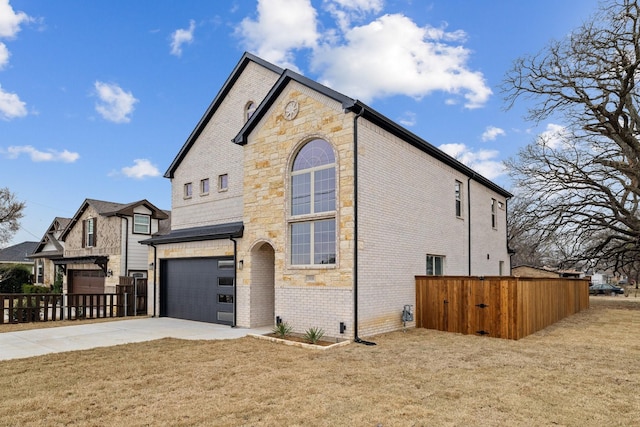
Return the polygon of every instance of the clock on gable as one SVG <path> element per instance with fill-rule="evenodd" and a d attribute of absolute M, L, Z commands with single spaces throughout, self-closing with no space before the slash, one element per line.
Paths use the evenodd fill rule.
<path fill-rule="evenodd" d="M 293 100 L 286 104 L 284 111 L 284 118 L 287 120 L 293 120 L 297 115 L 299 110 L 299 106 L 297 101 Z"/>

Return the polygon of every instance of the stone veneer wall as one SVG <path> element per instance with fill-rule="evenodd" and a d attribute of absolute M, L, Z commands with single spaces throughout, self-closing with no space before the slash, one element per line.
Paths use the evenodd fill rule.
<path fill-rule="evenodd" d="M 258 125 L 244 149 L 244 219 L 245 229 L 239 256 L 246 261 L 238 282 L 238 288 L 249 285 L 251 274 L 250 250 L 257 241 L 270 241 L 275 251 L 275 314 L 291 325 L 296 332 L 302 332 L 311 327 L 322 327 L 328 336 L 339 337 L 339 321 L 347 322 L 347 331 L 352 332 L 353 236 L 353 186 L 352 125 L 353 115 L 345 115 L 340 104 L 296 83 L 291 83 L 271 106 L 271 114 L 266 115 Z M 336 154 L 336 215 L 337 235 L 336 240 L 337 260 L 335 265 L 325 267 L 291 268 L 289 261 L 288 225 L 290 165 L 297 151 L 304 143 L 315 138 L 322 138 L 331 144 Z M 286 104 L 295 99 L 299 105 L 299 112 L 293 121 L 285 120 L 282 113 Z"/>

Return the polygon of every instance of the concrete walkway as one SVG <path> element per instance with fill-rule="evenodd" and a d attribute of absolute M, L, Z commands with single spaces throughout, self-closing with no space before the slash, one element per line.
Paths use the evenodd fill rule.
<path fill-rule="evenodd" d="M 81 350 L 138 342 L 149 341 L 168 337 L 192 340 L 204 340 L 233 339 L 243 337 L 250 333 L 263 334 L 271 331 L 270 327 L 252 329 L 242 328 L 234 328 L 216 324 L 161 317 L 111 321 L 98 323 L 0 333 L 0 360 L 5 360 L 30 357 L 51 353 Z"/>

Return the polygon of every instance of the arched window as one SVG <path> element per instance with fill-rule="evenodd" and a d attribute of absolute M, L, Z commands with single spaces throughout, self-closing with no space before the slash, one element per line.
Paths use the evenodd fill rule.
<path fill-rule="evenodd" d="M 248 121 L 256 110 L 257 106 L 253 101 L 249 101 L 245 106 L 245 121 Z"/>
<path fill-rule="evenodd" d="M 335 264 L 336 256 L 336 194 L 335 158 L 333 150 L 329 143 L 320 139 L 316 139 L 305 144 L 295 157 L 291 170 L 290 228 L 291 260 L 291 265 L 306 265 Z"/>

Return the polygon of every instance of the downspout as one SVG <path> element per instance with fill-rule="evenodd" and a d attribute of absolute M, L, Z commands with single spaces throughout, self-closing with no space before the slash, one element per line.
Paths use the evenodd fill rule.
<path fill-rule="evenodd" d="M 358 133 L 357 120 L 364 113 L 365 109 L 361 106 L 360 111 L 354 116 L 353 125 L 354 144 L 353 155 L 354 159 L 353 162 L 354 186 L 353 195 L 354 227 L 354 238 L 353 283 L 354 305 L 354 342 L 366 345 L 376 345 L 376 343 L 360 339 L 358 335 L 358 244 L 359 240 L 358 233 L 358 172 Z"/>
<path fill-rule="evenodd" d="M 156 293 L 157 287 L 157 248 L 153 243 L 150 243 L 154 250 L 153 263 L 153 275 L 154 279 L 153 284 L 153 313 L 152 317 L 156 317 L 156 305 L 157 297 Z"/>
<path fill-rule="evenodd" d="M 234 250 L 234 264 L 233 285 L 234 283 L 233 290 L 233 322 L 231 327 L 235 328 L 237 320 L 237 241 L 229 234 L 229 239 L 233 242 Z"/>
<path fill-rule="evenodd" d="M 508 275 L 511 276 L 512 274 L 512 255 L 511 250 L 509 246 L 509 237 L 508 216 L 508 198 L 506 198 L 505 201 L 505 214 L 507 226 L 505 228 L 506 241 L 507 249 L 507 253 L 509 261 L 509 266 Z"/>
<path fill-rule="evenodd" d="M 471 208 L 470 183 L 473 178 L 475 178 L 475 172 L 472 176 L 468 177 L 467 184 L 467 196 L 468 206 L 467 210 L 468 214 L 468 276 L 471 276 L 472 257 L 471 250 L 471 238 L 472 234 L 471 219 Z"/>

